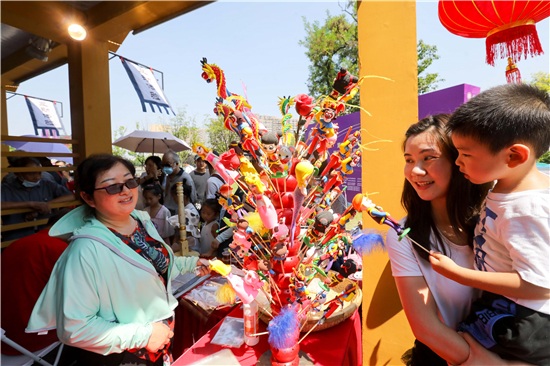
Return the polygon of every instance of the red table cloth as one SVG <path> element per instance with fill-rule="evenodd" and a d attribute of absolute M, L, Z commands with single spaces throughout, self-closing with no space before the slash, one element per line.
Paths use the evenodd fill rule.
<path fill-rule="evenodd" d="M 175 310 L 175 317 L 174 338 L 172 344 L 172 352 L 174 359 L 182 355 L 184 351 L 193 346 L 194 342 L 198 340 L 202 337 L 218 323 L 226 317 L 232 308 L 219 309 L 209 313 L 203 311 L 196 306 L 190 303 L 185 303 L 186 299 L 180 299 L 180 304 Z"/>
<path fill-rule="evenodd" d="M 318 332 L 312 332 L 300 343 L 300 349 L 309 355 L 316 365 L 330 366 L 337 365 L 362 365 L 361 319 L 356 310 L 353 315 L 343 322 L 331 328 Z M 208 332 L 171 365 L 176 366 L 188 365 L 198 361 L 207 356 L 222 350 L 224 347 L 216 345 L 210 343 L 221 325 L 221 321 Z M 244 366 L 255 365 L 262 354 L 269 350 L 268 335 L 263 335 L 256 346 L 250 347 L 244 344 L 239 348 L 229 348 L 238 360 L 240 364 Z M 242 309 L 239 305 L 228 316 L 242 318 Z M 261 320 L 258 332 L 266 332 L 266 326 Z"/>

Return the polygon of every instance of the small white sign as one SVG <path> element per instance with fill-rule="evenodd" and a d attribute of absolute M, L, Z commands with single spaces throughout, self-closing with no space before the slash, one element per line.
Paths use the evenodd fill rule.
<path fill-rule="evenodd" d="M 151 102 L 159 104 L 164 104 L 170 106 L 170 104 L 165 95 L 163 91 L 155 77 L 152 70 L 148 69 L 129 61 L 125 60 L 124 61 L 127 65 L 132 73 L 139 89 L 145 102 Z"/>
<path fill-rule="evenodd" d="M 34 116 L 34 120 L 37 128 L 56 128 L 62 130 L 64 129 L 61 121 L 57 112 L 55 105 L 53 101 L 48 101 L 34 98 L 30 97 L 26 97 L 29 102 L 28 104 L 30 111 Z"/>

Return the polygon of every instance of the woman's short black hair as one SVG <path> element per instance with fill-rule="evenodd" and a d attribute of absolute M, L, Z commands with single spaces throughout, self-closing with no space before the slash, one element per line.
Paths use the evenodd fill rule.
<path fill-rule="evenodd" d="M 93 196 L 97 178 L 101 174 L 109 170 L 119 163 L 125 166 L 134 177 L 135 175 L 135 167 L 131 162 L 121 157 L 108 154 L 94 154 L 87 158 L 78 165 L 75 175 L 75 186 L 77 191 L 81 191 Z"/>
<path fill-rule="evenodd" d="M 142 193 L 145 198 L 145 193 L 147 192 L 151 192 L 155 195 L 159 195 L 161 196 L 159 200 L 160 204 L 164 204 L 164 199 L 163 190 L 161 186 L 157 184 L 150 184 L 143 187 L 142 192 Z"/>
<path fill-rule="evenodd" d="M 162 170 L 163 167 L 161 158 L 157 156 L 151 155 L 153 156 L 149 156 L 145 161 L 145 163 L 146 165 L 148 161 L 153 161 L 155 165 L 156 165 L 158 169 Z"/>

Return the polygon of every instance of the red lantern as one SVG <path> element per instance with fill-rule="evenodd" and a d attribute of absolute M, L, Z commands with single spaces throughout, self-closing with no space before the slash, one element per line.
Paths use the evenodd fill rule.
<path fill-rule="evenodd" d="M 440 0 L 439 5 L 439 18 L 444 27 L 452 33 L 467 38 L 486 38 L 486 62 L 493 67 L 495 58 L 510 58 L 514 61 L 519 61 L 523 55 L 526 59 L 528 54 L 532 56 L 544 54 L 537 34 L 535 24 L 550 15 L 550 1 L 458 1 Z"/>

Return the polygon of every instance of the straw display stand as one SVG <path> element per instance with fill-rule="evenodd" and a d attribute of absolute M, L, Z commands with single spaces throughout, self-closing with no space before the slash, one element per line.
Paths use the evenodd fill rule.
<path fill-rule="evenodd" d="M 342 322 L 353 315 L 356 309 L 358 309 L 362 302 L 362 290 L 357 286 L 357 293 L 351 302 L 344 301 L 344 306 L 335 311 L 324 323 L 317 326 L 312 332 L 315 332 L 330 328 Z M 352 284 L 355 282 L 346 278 L 339 284 L 331 289 L 327 296 L 326 302 L 327 302 L 333 299 L 339 294 L 344 291 L 348 284 Z M 314 314 L 310 313 L 307 322 L 301 330 L 302 334 L 308 332 L 319 320 L 323 314 L 323 310 Z M 268 324 L 271 319 L 270 317 L 264 314 L 261 318 L 264 323 Z M 319 274 L 315 277 L 322 281 L 323 279 Z M 313 293 L 308 296 L 313 299 Z M 321 307 L 324 311 L 325 306 Z"/>

